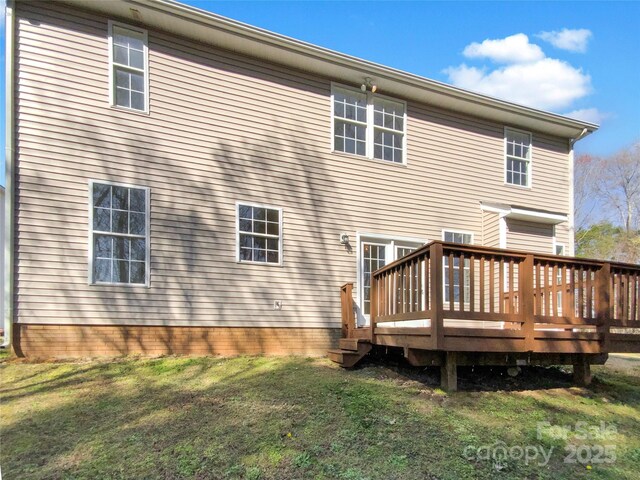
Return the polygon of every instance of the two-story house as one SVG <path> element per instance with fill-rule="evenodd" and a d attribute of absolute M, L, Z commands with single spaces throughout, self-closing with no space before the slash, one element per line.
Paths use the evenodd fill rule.
<path fill-rule="evenodd" d="M 279 35 L 169 0 L 53 0 L 47 1 L 9 0 L 7 15 L 8 111 L 6 316 L 17 354 L 35 357 L 143 353 L 325 353 L 341 335 L 340 285 L 351 281 L 358 326 L 370 324 L 372 272 L 434 240 L 547 254 L 573 255 L 572 181 L 573 143 L 597 129 L 596 125 L 495 99 Z M 451 289 L 465 290 L 458 264 Z"/>

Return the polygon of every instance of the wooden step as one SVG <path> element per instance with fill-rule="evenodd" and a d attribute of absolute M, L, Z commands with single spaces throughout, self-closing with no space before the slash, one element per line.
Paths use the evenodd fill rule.
<path fill-rule="evenodd" d="M 341 338 L 339 341 L 339 348 L 343 350 L 356 351 L 358 350 L 359 339 L 355 338 Z"/>
<path fill-rule="evenodd" d="M 338 349 L 330 350 L 328 353 L 329 358 L 336 363 L 345 368 L 350 368 L 356 365 L 362 358 L 368 354 L 372 347 L 372 345 L 368 342 L 360 340 L 357 344 L 357 350 Z M 352 344 L 348 345 L 352 347 Z"/>
<path fill-rule="evenodd" d="M 348 352 L 343 350 L 337 349 L 333 350 L 328 350 L 328 355 L 329 359 L 336 363 L 341 364 L 343 363 L 344 359 L 344 353 Z"/>

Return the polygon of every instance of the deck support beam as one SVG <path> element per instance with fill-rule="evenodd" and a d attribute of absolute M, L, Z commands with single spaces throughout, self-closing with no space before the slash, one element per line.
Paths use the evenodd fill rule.
<path fill-rule="evenodd" d="M 457 358 L 456 352 L 446 352 L 443 365 L 441 367 L 441 388 L 446 391 L 451 392 L 457 391 Z"/>
<path fill-rule="evenodd" d="M 404 356 L 410 365 L 418 367 L 435 366 L 440 366 L 444 363 L 442 359 L 443 355 L 442 352 L 433 351 L 406 347 L 404 349 Z"/>
<path fill-rule="evenodd" d="M 591 382 L 592 378 L 589 359 L 586 355 L 578 355 L 577 359 L 573 365 L 573 378 L 575 383 L 580 386 L 588 386 Z"/>

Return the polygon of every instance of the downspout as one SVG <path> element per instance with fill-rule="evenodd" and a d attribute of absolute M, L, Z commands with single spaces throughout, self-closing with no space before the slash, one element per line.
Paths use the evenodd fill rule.
<path fill-rule="evenodd" d="M 584 128 L 580 134 L 575 138 L 570 140 L 570 145 L 572 150 L 576 142 L 577 142 L 583 138 L 584 136 L 588 134 L 588 129 L 586 128 Z"/>
<path fill-rule="evenodd" d="M 588 134 L 588 129 L 584 128 L 578 136 L 569 140 L 569 145 L 570 149 L 569 156 L 569 179 L 570 187 L 569 210 L 569 239 L 570 251 L 566 253 L 570 256 L 575 256 L 575 215 L 574 168 L 575 170 L 574 161 L 574 144 Z"/>
<path fill-rule="evenodd" d="M 6 170 L 5 185 L 5 214 L 4 249 L 4 337 L 1 347 L 6 348 L 11 347 L 13 320 L 13 299 L 14 277 L 13 273 L 14 251 L 14 164 L 15 158 L 14 131 L 14 83 L 15 77 L 14 73 L 15 9 L 13 0 L 6 0 L 5 22 L 5 39 L 6 43 L 5 66 L 5 78 L 6 82 L 5 97 L 5 117 L 6 121 L 5 136 L 5 166 Z"/>

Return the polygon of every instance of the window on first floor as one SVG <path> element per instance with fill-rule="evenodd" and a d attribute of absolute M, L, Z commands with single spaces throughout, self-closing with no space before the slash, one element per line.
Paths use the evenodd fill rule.
<path fill-rule="evenodd" d="M 111 105 L 143 112 L 148 111 L 148 62 L 147 31 L 114 23 L 110 23 L 109 41 L 110 51 Z"/>
<path fill-rule="evenodd" d="M 469 259 L 464 259 L 464 265 L 461 266 L 459 258 L 453 258 L 453 292 L 454 296 L 453 301 L 457 303 L 461 301 L 461 292 L 464 297 L 464 301 L 468 301 L 470 297 L 470 263 Z M 443 240 L 447 242 L 465 244 L 473 244 L 473 234 L 468 232 L 450 231 L 445 230 L 443 233 Z M 444 302 L 451 302 L 450 293 L 450 269 L 451 267 L 448 256 L 444 258 L 443 282 L 444 286 Z"/>
<path fill-rule="evenodd" d="M 366 93 L 359 90 L 334 86 L 332 90 L 333 107 L 333 151 L 348 153 L 388 161 L 394 163 L 405 163 L 405 156 L 406 106 L 404 102 L 386 98 L 370 93 Z"/>
<path fill-rule="evenodd" d="M 273 264 L 282 264 L 282 210 L 278 208 L 238 203 L 237 208 L 237 232 L 238 236 L 237 257 L 239 262 L 247 262 Z"/>
<path fill-rule="evenodd" d="M 89 281 L 93 284 L 114 284 L 149 285 L 149 188 L 95 181 L 90 181 L 90 264 Z"/>
<path fill-rule="evenodd" d="M 509 129 L 505 129 L 505 181 L 507 184 L 527 187 L 531 186 L 531 134 L 527 132 L 523 132 Z"/>

